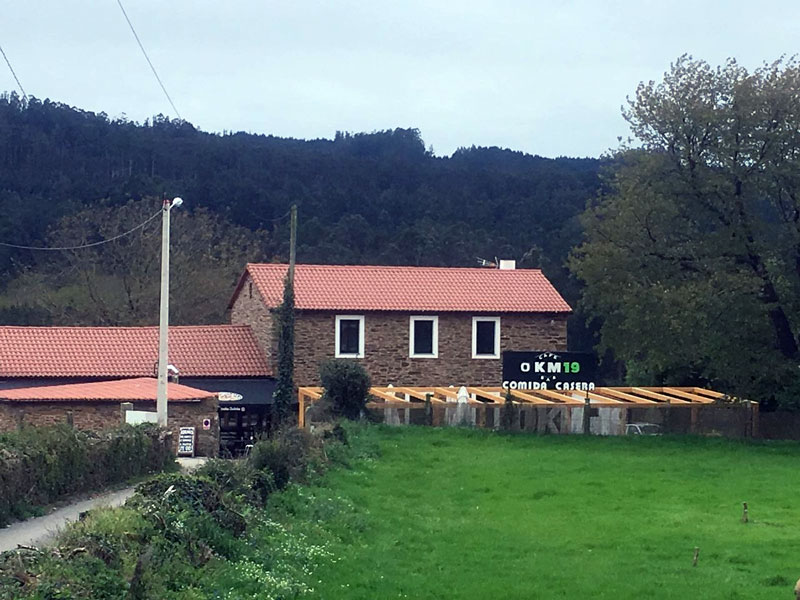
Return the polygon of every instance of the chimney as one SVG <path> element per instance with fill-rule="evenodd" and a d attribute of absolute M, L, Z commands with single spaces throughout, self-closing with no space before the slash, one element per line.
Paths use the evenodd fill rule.
<path fill-rule="evenodd" d="M 499 270 L 516 270 L 516 260 L 507 260 L 501 259 L 499 262 Z"/>

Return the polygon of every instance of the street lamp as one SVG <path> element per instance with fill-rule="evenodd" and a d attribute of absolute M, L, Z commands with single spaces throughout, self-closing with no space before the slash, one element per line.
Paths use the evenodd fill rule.
<path fill-rule="evenodd" d="M 166 427 L 168 414 L 167 406 L 168 362 L 169 295 L 169 256 L 170 234 L 170 213 L 172 208 L 179 206 L 184 202 L 179 196 L 172 200 L 164 199 L 162 206 L 162 232 L 160 300 L 159 335 L 158 376 L 157 395 L 157 418 L 159 427 Z"/>

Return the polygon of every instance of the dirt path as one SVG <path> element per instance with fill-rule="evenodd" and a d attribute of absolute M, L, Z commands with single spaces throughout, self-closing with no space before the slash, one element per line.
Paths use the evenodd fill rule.
<path fill-rule="evenodd" d="M 101 506 L 121 506 L 134 492 L 134 486 L 101 494 L 92 498 L 77 502 L 56 510 L 46 515 L 11 524 L 8 528 L 0 529 L 0 552 L 16 549 L 18 545 L 37 546 L 47 544 L 66 523 L 77 520 L 82 512 Z"/>
<path fill-rule="evenodd" d="M 50 542 L 60 530 L 69 522 L 76 521 L 81 513 L 91 509 L 103 506 L 115 507 L 124 504 L 127 499 L 134 494 L 135 485 L 118 490 L 103 493 L 90 498 L 67 505 L 45 515 L 14 523 L 6 528 L 0 528 L 0 552 L 16 549 L 20 545 L 39 547 Z M 184 472 L 190 472 L 202 465 L 206 458 L 179 458 L 178 462 Z"/>

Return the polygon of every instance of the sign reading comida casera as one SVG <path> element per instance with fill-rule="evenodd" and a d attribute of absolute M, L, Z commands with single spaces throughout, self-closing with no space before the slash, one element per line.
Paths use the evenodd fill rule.
<path fill-rule="evenodd" d="M 541 389 L 586 391 L 595 389 L 595 374 L 596 360 L 594 355 L 590 353 L 539 351 L 504 351 L 502 357 L 502 387 L 506 389 L 519 390 L 537 390 Z"/>

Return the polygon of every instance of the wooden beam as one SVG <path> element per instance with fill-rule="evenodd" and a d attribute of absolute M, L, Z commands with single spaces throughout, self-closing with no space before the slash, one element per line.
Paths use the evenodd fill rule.
<path fill-rule="evenodd" d="M 431 388 L 426 389 L 406 387 L 399 387 L 394 389 L 400 393 L 405 393 L 414 398 L 424 401 L 427 399 L 425 395 L 430 395 L 432 403 L 445 403 L 444 401 L 434 396 Z"/>
<path fill-rule="evenodd" d="M 458 398 L 457 389 L 455 388 L 449 388 L 437 387 L 432 391 L 436 394 L 451 398 L 456 399 Z"/>
<path fill-rule="evenodd" d="M 726 396 L 724 394 L 716 391 L 703 388 L 699 388 L 695 387 L 696 388 L 691 388 L 691 391 L 696 394 L 702 395 L 709 396 L 714 399 L 720 399 Z"/>
<path fill-rule="evenodd" d="M 373 387 L 369 389 L 369 394 L 375 397 L 380 398 L 388 402 L 395 403 L 401 402 L 405 404 L 409 404 L 409 402 L 403 398 L 398 398 L 396 395 L 385 392 Z"/>
<path fill-rule="evenodd" d="M 685 400 L 682 400 L 662 394 L 656 392 L 646 388 L 632 387 L 631 391 L 638 394 L 664 402 L 668 402 L 674 404 L 689 403 Z"/>
<path fill-rule="evenodd" d="M 710 398 L 704 397 L 698 395 L 674 388 L 661 388 L 662 392 L 666 394 L 678 396 L 679 398 L 686 399 L 694 403 L 699 403 L 704 404 L 713 403 L 714 400 Z"/>
<path fill-rule="evenodd" d="M 399 396 L 400 393 L 398 389 L 394 387 L 390 387 L 374 387 L 372 388 L 390 395 L 394 395 L 397 399 L 406 402 L 410 401 L 406 399 L 404 394 Z"/>
<path fill-rule="evenodd" d="M 476 387 L 467 387 L 467 392 L 473 394 L 477 397 L 485 398 L 496 404 L 502 404 L 505 402 L 505 398 L 495 393 Z"/>
<path fill-rule="evenodd" d="M 559 401 L 564 404 L 577 405 L 583 405 L 585 402 L 572 398 L 571 396 L 567 396 L 564 392 L 549 390 L 527 390 L 527 392 L 531 392 L 534 394 L 540 394 L 549 398 L 552 398 Z"/>
<path fill-rule="evenodd" d="M 581 401 L 585 403 L 585 397 L 588 395 L 590 399 L 612 405 L 619 405 L 624 406 L 629 403 L 620 400 L 599 394 L 598 392 L 608 388 L 596 388 L 595 391 L 587 391 L 571 390 L 570 393 L 573 394 L 573 399 Z M 581 397 L 576 397 L 577 394 Z M 592 403 L 593 405 L 597 403 Z"/>
<path fill-rule="evenodd" d="M 642 404 L 655 405 L 660 403 L 653 400 L 643 398 L 621 391 L 617 388 L 598 388 L 598 390 L 613 397 L 628 401 L 629 403 L 636 404 Z"/>
<path fill-rule="evenodd" d="M 532 390 L 527 390 L 523 391 L 517 390 L 510 390 L 512 397 L 520 400 L 525 403 L 537 405 L 544 405 L 551 406 L 555 404 L 553 401 L 538 397 L 532 394 Z"/>
<path fill-rule="evenodd" d="M 298 394 L 302 394 L 306 397 L 315 400 L 319 400 L 322 395 L 322 388 L 302 387 L 298 389 Z"/>

